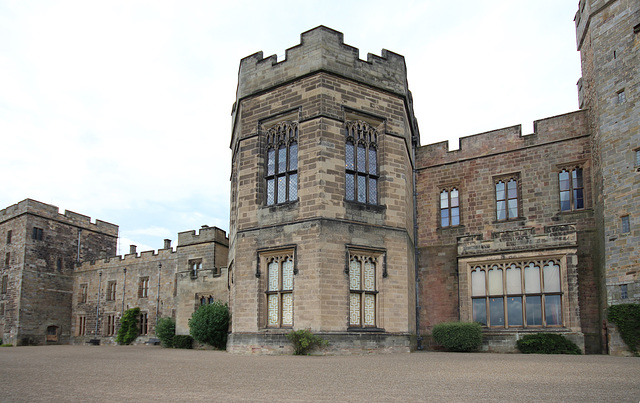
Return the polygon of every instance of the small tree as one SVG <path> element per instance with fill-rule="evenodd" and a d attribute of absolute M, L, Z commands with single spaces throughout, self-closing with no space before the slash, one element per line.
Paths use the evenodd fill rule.
<path fill-rule="evenodd" d="M 138 317 L 140 313 L 140 308 L 136 307 L 136 308 L 127 309 L 120 320 L 121 325 L 118 331 L 116 339 L 117 344 L 123 344 L 127 345 L 132 343 L 138 336 L 139 332 L 138 327 Z"/>
<path fill-rule="evenodd" d="M 450 351 L 465 352 L 477 350 L 482 344 L 482 326 L 478 323 L 449 322 L 437 324 L 433 327 L 432 332 L 433 339 L 439 344 L 443 346 Z"/>
<path fill-rule="evenodd" d="M 159 318 L 156 328 L 156 336 L 161 340 L 163 347 L 173 347 L 174 343 L 175 329 L 176 325 L 174 320 L 170 317 Z"/>
<path fill-rule="evenodd" d="M 309 329 L 301 329 L 289 333 L 285 336 L 292 342 L 294 349 L 294 355 L 307 355 L 311 349 L 312 349 L 316 346 L 327 346 L 329 342 L 318 336 L 313 334 Z"/>
<path fill-rule="evenodd" d="M 228 329 L 230 318 L 228 306 L 218 301 L 215 301 L 211 304 L 203 305 L 194 313 L 189 321 L 190 334 L 198 342 L 209 344 L 219 349 L 225 349 L 226 347 Z"/>

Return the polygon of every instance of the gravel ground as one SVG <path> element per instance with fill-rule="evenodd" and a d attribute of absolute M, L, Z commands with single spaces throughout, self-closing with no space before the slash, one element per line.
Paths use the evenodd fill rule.
<path fill-rule="evenodd" d="M 640 358 L 601 356 L 577 356 L 423 352 L 408 354 L 347 356 L 239 356 L 217 351 L 177 350 L 146 346 L 44 346 L 0 348 L 0 402 L 71 401 L 284 401 L 472 401 L 635 402 L 640 402 Z"/>

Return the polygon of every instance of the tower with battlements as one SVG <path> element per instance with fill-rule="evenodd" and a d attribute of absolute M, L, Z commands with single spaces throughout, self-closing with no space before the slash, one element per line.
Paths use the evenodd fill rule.
<path fill-rule="evenodd" d="M 233 323 L 228 349 L 235 352 L 278 352 L 290 347 L 284 335 L 293 330 L 308 329 L 325 337 L 333 350 L 352 350 L 381 349 L 409 351 L 415 331 L 415 297 L 413 165 L 418 136 L 403 56 L 385 50 L 378 56 L 369 54 L 366 61 L 358 59 L 358 50 L 345 44 L 342 34 L 321 25 L 302 34 L 300 44 L 287 50 L 285 60 L 278 61 L 274 55 L 264 59 L 260 52 L 243 59 L 240 64 L 237 95 L 233 110 L 230 245 L 229 266 Z"/>

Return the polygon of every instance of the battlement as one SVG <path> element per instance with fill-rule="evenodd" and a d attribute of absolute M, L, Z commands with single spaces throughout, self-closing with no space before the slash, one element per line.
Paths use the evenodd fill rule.
<path fill-rule="evenodd" d="M 417 153 L 418 167 L 421 168 L 456 162 L 469 159 L 487 156 L 574 138 L 578 138 L 588 134 L 587 117 L 586 111 L 582 110 L 534 121 L 534 133 L 522 136 L 522 126 L 518 125 L 459 138 L 459 149 L 449 152 L 449 142 L 447 141 L 426 145 L 419 148 Z"/>
<path fill-rule="evenodd" d="M 225 231 L 216 227 L 203 226 L 197 235 L 195 230 L 186 231 L 178 233 L 178 247 L 208 242 L 216 242 L 226 246 L 229 246 L 229 239 Z"/>
<path fill-rule="evenodd" d="M 285 60 L 278 62 L 276 54 L 264 59 L 261 51 L 242 59 L 240 64 L 236 99 L 239 100 L 245 97 L 317 71 L 327 71 L 379 88 L 404 96 L 408 96 L 408 87 L 406 75 L 406 64 L 403 56 L 383 49 L 380 56 L 369 53 L 366 61 L 359 59 L 359 52 L 357 48 L 344 44 L 342 33 L 324 26 L 319 26 L 301 34 L 300 44 L 286 50 Z"/>
<path fill-rule="evenodd" d="M 112 256 L 97 260 L 93 260 L 79 263 L 76 269 L 78 271 L 84 271 L 102 269 L 107 269 L 115 267 L 119 267 L 136 264 L 157 262 L 163 262 L 169 259 L 171 259 L 176 252 L 172 249 L 160 249 L 156 250 L 145 251 L 138 253 L 133 253 L 129 254 Z"/>
<path fill-rule="evenodd" d="M 0 222 L 3 222 L 23 214 L 31 214 L 51 219 L 81 228 L 100 233 L 116 237 L 118 236 L 118 226 L 104 221 L 96 220 L 93 224 L 90 217 L 67 210 L 61 215 L 58 207 L 31 199 L 26 199 L 0 211 Z"/>

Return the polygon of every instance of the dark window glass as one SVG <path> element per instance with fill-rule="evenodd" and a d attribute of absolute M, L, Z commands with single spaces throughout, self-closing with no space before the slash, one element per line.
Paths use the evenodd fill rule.
<path fill-rule="evenodd" d="M 298 146 L 297 139 L 298 133 L 297 124 L 293 122 L 282 122 L 267 131 L 266 135 L 267 141 L 267 153 L 266 198 L 266 204 L 271 205 L 283 203 L 297 200 L 298 194 L 297 182 L 298 176 L 297 172 L 298 166 Z"/>
<path fill-rule="evenodd" d="M 378 181 L 377 147 L 377 133 L 375 129 L 364 122 L 360 121 L 349 121 L 346 125 L 347 138 L 345 144 L 345 168 L 346 172 L 345 191 L 345 198 L 349 201 L 357 201 L 361 203 L 374 204 L 378 204 L 378 191 L 377 187 Z"/>

